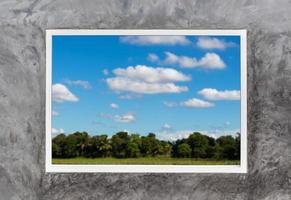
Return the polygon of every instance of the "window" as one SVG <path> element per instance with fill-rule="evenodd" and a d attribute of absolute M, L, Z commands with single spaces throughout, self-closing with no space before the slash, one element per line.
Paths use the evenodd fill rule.
<path fill-rule="evenodd" d="M 246 31 L 242 30 L 47 30 L 46 37 L 46 172 L 117 172 L 136 173 L 140 172 L 161 173 L 247 173 L 247 100 Z"/>

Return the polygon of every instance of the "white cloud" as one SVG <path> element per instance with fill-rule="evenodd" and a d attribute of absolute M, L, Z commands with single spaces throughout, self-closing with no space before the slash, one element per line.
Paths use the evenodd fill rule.
<path fill-rule="evenodd" d="M 186 45 L 191 44 L 191 41 L 186 38 L 188 37 L 182 36 L 125 36 L 120 38 L 120 41 L 124 43 L 139 45 Z"/>
<path fill-rule="evenodd" d="M 175 107 L 179 105 L 175 102 L 172 102 L 164 101 L 163 104 L 168 107 Z"/>
<path fill-rule="evenodd" d="M 225 135 L 229 135 L 236 136 L 237 133 L 241 131 L 238 129 L 234 129 L 236 130 L 187 130 L 169 131 L 163 131 L 157 134 L 157 137 L 162 140 L 169 141 L 175 141 L 179 139 L 181 139 L 188 138 L 190 134 L 191 134 L 194 132 L 199 132 L 202 134 L 207 135 L 216 139 L 220 137 Z"/>
<path fill-rule="evenodd" d="M 200 59 L 196 59 L 195 57 L 179 56 L 174 54 L 170 52 L 165 52 L 166 57 L 164 61 L 159 61 L 163 64 L 166 65 L 170 65 L 177 64 L 185 68 L 196 68 L 215 69 L 221 69 L 225 68 L 225 64 L 218 54 L 214 53 L 207 53 Z"/>
<path fill-rule="evenodd" d="M 196 62 L 197 62 L 195 58 L 191 58 L 186 56 L 178 56 L 170 52 L 165 52 L 166 57 L 164 61 L 163 60 L 163 64 L 167 65 L 178 64 L 182 67 L 188 68 L 195 67 Z"/>
<path fill-rule="evenodd" d="M 52 112 L 52 116 L 59 116 L 59 113 L 58 112 L 53 110 Z"/>
<path fill-rule="evenodd" d="M 118 109 L 119 107 L 117 104 L 113 103 L 111 103 L 110 106 L 112 109 Z"/>
<path fill-rule="evenodd" d="M 120 115 L 114 115 L 101 113 L 100 116 L 101 117 L 105 119 L 109 119 L 113 120 L 117 122 L 128 123 L 135 121 L 136 119 L 135 115 L 132 113 L 128 113 Z"/>
<path fill-rule="evenodd" d="M 120 99 L 125 100 L 129 100 L 138 98 L 142 97 L 142 95 L 136 94 L 124 94 L 126 95 L 121 95 L 117 97 Z"/>
<path fill-rule="evenodd" d="M 205 108 L 213 107 L 214 105 L 215 104 L 205 101 L 195 98 L 193 98 L 186 101 L 182 102 L 181 101 L 181 105 L 186 107 L 190 107 Z"/>
<path fill-rule="evenodd" d="M 65 85 L 58 83 L 52 85 L 52 97 L 53 101 L 60 102 L 68 101 L 73 102 L 77 102 L 79 100 Z"/>
<path fill-rule="evenodd" d="M 165 101 L 163 103 L 164 105 L 171 108 L 174 107 L 180 106 L 192 108 L 206 108 L 213 107 L 214 105 L 214 104 L 200 99 L 194 98 L 190 99 L 189 99 L 185 101 L 179 103 L 175 102 L 171 102 Z"/>
<path fill-rule="evenodd" d="M 144 94 L 150 94 L 169 93 L 179 93 L 188 91 L 188 88 L 185 86 L 178 86 L 173 83 L 150 83 L 131 79 L 122 77 L 117 77 L 113 78 L 108 78 L 106 81 L 110 89 L 116 91 L 130 92 Z"/>
<path fill-rule="evenodd" d="M 191 77 L 184 74 L 174 69 L 170 68 L 156 68 L 143 65 L 138 65 L 134 67 L 130 66 L 125 69 L 121 68 L 113 69 L 113 73 L 117 76 L 127 77 L 131 79 L 144 81 L 150 83 L 158 83 L 165 82 L 167 83 L 172 82 L 183 81 L 187 81 L 191 80 Z"/>
<path fill-rule="evenodd" d="M 52 131 L 51 133 L 53 137 L 58 135 L 59 134 L 66 132 L 63 130 L 65 129 L 59 128 L 61 129 L 52 128 L 51 132 Z"/>
<path fill-rule="evenodd" d="M 193 131 L 187 130 L 181 130 L 179 131 L 170 132 L 166 131 L 163 131 L 157 135 L 158 138 L 162 140 L 169 141 L 175 141 L 179 139 L 187 138 Z"/>
<path fill-rule="evenodd" d="M 221 69 L 225 68 L 225 64 L 221 58 L 220 57 L 220 56 L 214 53 L 206 53 L 204 57 L 199 60 L 196 61 L 194 67 L 199 67 L 213 69 Z"/>
<path fill-rule="evenodd" d="M 65 82 L 70 85 L 80 86 L 81 87 L 85 89 L 91 89 L 92 87 L 88 81 L 80 80 L 72 80 L 66 79 Z"/>
<path fill-rule="evenodd" d="M 109 70 L 107 69 L 103 69 L 103 71 L 102 71 L 104 75 L 107 75 L 105 76 L 109 75 Z"/>
<path fill-rule="evenodd" d="M 155 54 L 152 53 L 148 54 L 148 60 L 152 62 L 156 62 L 159 61 L 159 57 Z"/>
<path fill-rule="evenodd" d="M 172 129 L 172 126 L 166 123 L 165 123 L 162 128 L 165 129 Z"/>
<path fill-rule="evenodd" d="M 197 46 L 203 49 L 215 49 L 224 50 L 225 48 L 235 46 L 235 43 L 230 42 L 226 42 L 217 38 L 207 37 L 199 37 L 197 42 Z"/>
<path fill-rule="evenodd" d="M 131 113 L 126 113 L 128 114 L 120 115 L 114 115 L 114 120 L 118 122 L 127 123 L 129 123 L 135 121 L 135 116 Z"/>
<path fill-rule="evenodd" d="M 178 86 L 173 82 L 182 82 L 191 80 L 191 77 L 184 74 L 174 69 L 168 68 L 155 68 L 147 66 L 142 65 L 138 65 L 134 67 L 130 66 L 124 69 L 120 68 L 113 70 L 113 73 L 117 76 L 112 78 L 107 78 L 106 81 L 110 89 L 116 91 L 130 92 L 134 93 L 145 94 L 171 93 L 178 93 L 188 91 L 188 88 L 185 86 Z"/>
<path fill-rule="evenodd" d="M 219 91 L 215 89 L 211 88 L 206 88 L 199 91 L 198 94 L 202 95 L 203 97 L 209 100 L 239 100 L 240 98 L 240 91 L 238 90 L 229 90 Z"/>

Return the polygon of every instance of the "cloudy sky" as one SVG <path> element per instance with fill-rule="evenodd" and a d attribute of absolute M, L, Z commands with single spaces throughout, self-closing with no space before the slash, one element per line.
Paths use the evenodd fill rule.
<path fill-rule="evenodd" d="M 240 36 L 206 36 L 112 36 L 53 36 L 53 60 L 52 111 L 52 134 L 55 135 L 61 132 L 70 133 L 77 131 L 86 131 L 93 135 L 100 134 L 112 135 L 119 131 L 125 130 L 143 135 L 154 132 L 162 139 L 175 139 L 185 137 L 193 131 L 201 131 L 206 134 L 216 137 L 223 134 L 235 134 L 240 128 Z"/>

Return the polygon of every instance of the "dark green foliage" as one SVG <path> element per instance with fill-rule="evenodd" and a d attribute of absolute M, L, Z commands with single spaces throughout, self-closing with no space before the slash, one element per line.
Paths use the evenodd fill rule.
<path fill-rule="evenodd" d="M 190 157 L 191 155 L 191 150 L 192 152 L 190 145 L 187 144 L 187 143 L 183 143 L 179 145 L 178 144 L 177 150 L 178 156 L 181 157 Z"/>
<path fill-rule="evenodd" d="M 78 156 L 77 148 L 77 141 L 73 134 L 68 136 L 63 135 L 65 134 L 60 134 L 54 138 L 52 142 L 53 142 L 52 146 L 53 148 L 53 152 L 52 152 L 56 157 L 67 158 L 74 157 Z"/>
<path fill-rule="evenodd" d="M 192 150 L 192 157 L 195 158 L 206 158 L 207 156 L 207 150 L 209 146 L 208 140 L 207 136 L 203 135 L 202 134 L 198 132 L 195 132 L 189 136 L 188 139 L 188 143 L 190 146 Z"/>
<path fill-rule="evenodd" d="M 168 142 L 164 141 L 159 141 L 159 152 L 158 154 L 160 155 L 171 156 L 172 148 L 172 144 Z"/>
<path fill-rule="evenodd" d="M 171 142 L 172 148 L 172 157 L 180 157 L 179 153 L 178 152 L 178 147 L 180 144 L 187 143 L 187 139 L 181 139 L 181 140 L 179 139 L 177 140 L 172 143 Z"/>
<path fill-rule="evenodd" d="M 85 156 L 85 147 L 87 147 L 89 143 L 89 136 L 87 132 L 75 132 L 73 135 L 74 139 L 75 137 L 76 143 L 76 147 L 77 155 L 80 156 Z"/>
<path fill-rule="evenodd" d="M 107 157 L 111 155 L 111 151 L 112 147 L 107 137 L 107 135 L 101 135 L 99 136 L 94 136 L 89 140 L 88 144 L 85 148 L 85 156 L 88 157 L 96 158 L 97 157 Z"/>
<path fill-rule="evenodd" d="M 235 138 L 231 136 L 221 136 L 221 137 L 217 139 L 216 152 L 217 155 L 215 156 L 219 159 L 227 159 L 232 160 L 239 159 L 240 157 L 240 135 L 238 134 L 239 135 Z"/>
<path fill-rule="evenodd" d="M 153 156 L 153 157 L 158 155 L 162 150 L 161 148 L 160 141 L 156 139 L 156 138 L 155 134 L 151 133 L 149 133 L 148 136 L 142 136 L 141 139 L 141 147 L 140 145 L 141 152 L 143 156 Z"/>
<path fill-rule="evenodd" d="M 237 133 L 237 137 L 235 139 L 235 153 L 234 157 L 236 160 L 240 160 L 240 147 L 241 149 L 240 140 L 241 142 L 240 137 L 240 133 Z"/>
<path fill-rule="evenodd" d="M 52 143 L 52 154 L 53 158 L 91 157 L 89 158 L 106 157 L 126 158 L 151 157 L 161 156 L 166 157 L 200 158 L 223 160 L 240 160 L 240 134 L 235 137 L 229 135 L 227 136 L 222 136 L 216 140 L 213 138 L 198 132 L 191 133 L 188 138 L 186 138 L 172 142 L 159 140 L 154 133 L 150 133 L 146 136 L 141 136 L 137 134 L 132 134 L 130 135 L 126 132 L 118 132 L 110 138 L 106 135 L 91 136 L 85 132 L 75 132 L 75 133 L 68 135 L 61 134 L 53 138 Z"/>
<path fill-rule="evenodd" d="M 61 157 L 65 157 L 63 150 L 66 142 L 66 136 L 63 134 L 59 134 L 59 135 L 54 138 L 53 137 L 52 144 L 52 156 L 57 158 L 58 157 L 63 158 Z"/>
<path fill-rule="evenodd" d="M 123 158 L 127 157 L 127 147 L 130 140 L 130 138 L 127 132 L 118 132 L 118 133 L 112 136 L 111 142 L 112 148 L 112 152 L 113 156 L 119 158 Z"/>
<path fill-rule="evenodd" d="M 127 146 L 126 158 L 127 157 L 135 158 L 140 156 L 140 152 L 138 144 L 133 142 L 129 142 Z"/>
<path fill-rule="evenodd" d="M 206 150 L 206 158 L 214 158 L 215 156 L 215 148 L 216 142 L 214 138 L 207 136 L 206 137 L 208 140 L 208 146 Z"/>
<path fill-rule="evenodd" d="M 130 140 L 128 144 L 126 150 L 127 148 L 126 156 L 127 154 L 127 157 L 135 158 L 140 156 L 141 152 L 140 154 L 141 139 L 139 135 L 137 134 L 133 134 L 130 136 Z"/>

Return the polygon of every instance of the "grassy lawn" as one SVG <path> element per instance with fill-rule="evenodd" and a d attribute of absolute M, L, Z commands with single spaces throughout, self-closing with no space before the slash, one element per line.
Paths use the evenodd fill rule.
<path fill-rule="evenodd" d="M 113 164 L 111 165 L 119 164 L 123 165 L 121 164 L 127 165 L 125 164 L 147 165 L 239 165 L 241 161 L 237 160 L 232 160 L 234 161 L 226 160 L 218 160 L 220 161 L 214 160 L 190 159 L 191 158 L 182 158 L 160 157 L 151 157 L 129 158 L 123 158 L 121 159 L 109 157 L 110 158 L 89 158 L 77 157 L 79 158 L 59 159 L 53 159 L 53 164 Z"/>

